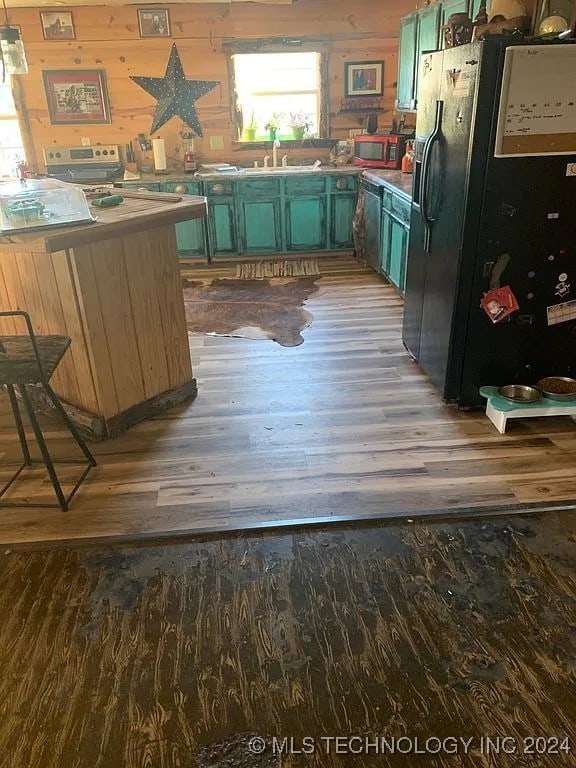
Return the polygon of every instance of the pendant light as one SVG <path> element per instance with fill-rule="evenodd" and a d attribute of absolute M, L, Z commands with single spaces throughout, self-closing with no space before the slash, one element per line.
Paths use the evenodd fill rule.
<path fill-rule="evenodd" d="M 5 24 L 0 27 L 0 54 L 3 66 L 3 82 L 7 75 L 28 74 L 28 67 L 23 44 L 18 29 L 10 26 L 6 4 L 6 0 L 2 0 L 3 4 L 5 19 Z"/>

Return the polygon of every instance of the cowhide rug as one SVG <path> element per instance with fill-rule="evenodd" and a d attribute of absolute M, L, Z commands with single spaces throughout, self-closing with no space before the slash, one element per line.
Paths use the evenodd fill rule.
<path fill-rule="evenodd" d="M 270 339 L 285 347 L 301 345 L 304 340 L 300 332 L 311 324 L 313 315 L 302 307 L 308 297 L 318 292 L 319 288 L 315 282 L 319 276 L 290 278 L 246 279 L 218 278 L 206 283 L 183 278 L 182 282 L 188 329 L 193 332 L 257 339 Z"/>

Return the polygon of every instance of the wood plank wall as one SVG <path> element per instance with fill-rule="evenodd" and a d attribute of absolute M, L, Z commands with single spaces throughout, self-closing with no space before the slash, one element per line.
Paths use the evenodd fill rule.
<path fill-rule="evenodd" d="M 340 111 L 344 90 L 344 61 L 384 60 L 384 111 L 380 117 L 380 126 L 386 129 L 390 124 L 394 105 L 400 17 L 415 9 L 414 0 L 356 0 L 353 4 L 342 0 L 295 0 L 291 6 L 267 6 L 249 2 L 234 4 L 168 5 L 171 25 L 171 38 L 153 39 L 139 37 L 136 6 L 109 7 L 103 6 L 78 7 L 72 10 L 76 37 L 74 41 L 44 41 L 38 8 L 14 9 L 10 15 L 12 23 L 21 25 L 29 66 L 29 75 L 18 77 L 22 122 L 29 126 L 29 160 L 35 168 L 43 170 L 41 148 L 53 145 L 79 145 L 82 137 L 89 137 L 92 143 L 127 143 L 139 133 L 148 135 L 155 104 L 152 98 L 128 78 L 133 75 L 158 77 L 164 74 L 172 42 L 176 41 L 187 78 L 220 81 L 221 85 L 198 101 L 197 108 L 204 134 L 196 143 L 197 155 L 206 162 L 225 160 L 244 163 L 263 153 L 233 150 L 225 56 L 222 51 L 222 40 L 286 36 L 321 36 L 329 39 L 329 80 L 331 135 L 340 138 L 348 137 L 348 130 L 362 124 L 358 114 Z M 111 108 L 112 124 L 96 125 L 55 126 L 50 124 L 41 71 L 57 69 L 102 69 L 106 72 Z M 183 126 L 179 118 L 174 118 L 155 135 L 165 138 L 169 167 L 181 168 L 182 149 L 179 134 Z M 291 161 L 320 153 L 318 149 L 306 150 L 292 150 Z M 224 150 L 210 150 L 210 136 L 223 136 Z"/>

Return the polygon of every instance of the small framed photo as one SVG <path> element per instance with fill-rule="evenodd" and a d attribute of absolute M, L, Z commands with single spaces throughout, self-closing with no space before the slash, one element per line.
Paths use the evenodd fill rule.
<path fill-rule="evenodd" d="M 375 96 L 383 94 L 383 61 L 367 61 L 363 62 L 345 62 L 345 97 L 364 96 Z"/>
<path fill-rule="evenodd" d="M 105 76 L 104 70 L 52 70 L 43 72 L 44 84 L 51 124 L 84 124 L 111 123 Z"/>
<path fill-rule="evenodd" d="M 167 9 L 138 9 L 138 17 L 140 37 L 170 37 L 170 32 L 169 15 Z"/>
<path fill-rule="evenodd" d="M 75 32 L 73 22 L 72 13 L 68 12 L 52 11 L 47 12 L 41 11 L 40 14 L 44 38 L 47 40 L 71 40 L 75 39 Z"/>

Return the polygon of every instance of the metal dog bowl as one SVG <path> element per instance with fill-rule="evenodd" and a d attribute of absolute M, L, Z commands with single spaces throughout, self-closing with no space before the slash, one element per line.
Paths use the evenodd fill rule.
<path fill-rule="evenodd" d="M 548 399 L 559 401 L 567 401 L 576 400 L 576 379 L 565 377 L 555 376 L 553 377 L 546 377 L 540 380 L 536 385 L 539 391 Z"/>
<path fill-rule="evenodd" d="M 542 393 L 537 389 L 531 386 L 516 384 L 501 386 L 498 391 L 501 396 L 511 401 L 525 403 L 539 401 L 542 397 Z"/>

